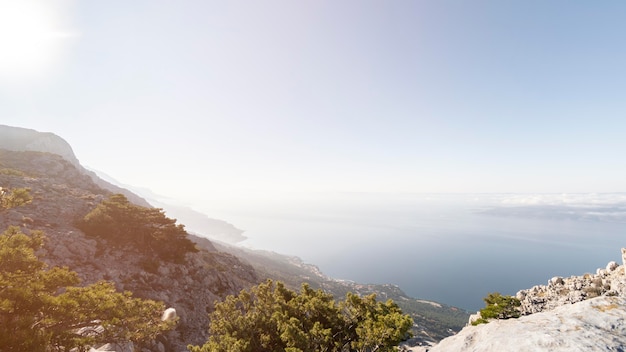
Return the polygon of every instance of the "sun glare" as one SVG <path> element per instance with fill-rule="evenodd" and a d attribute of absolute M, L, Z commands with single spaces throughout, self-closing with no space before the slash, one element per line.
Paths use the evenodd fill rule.
<path fill-rule="evenodd" d="M 45 73 L 59 57 L 63 43 L 63 39 L 71 35 L 71 33 L 60 31 L 61 20 L 60 15 L 50 6 L 52 2 L 40 1 L 12 1 L 0 0 L 0 76 L 7 78 L 26 78 Z"/>

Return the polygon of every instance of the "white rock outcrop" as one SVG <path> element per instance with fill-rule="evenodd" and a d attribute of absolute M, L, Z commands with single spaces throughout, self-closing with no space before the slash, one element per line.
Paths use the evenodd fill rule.
<path fill-rule="evenodd" d="M 580 276 L 573 276 L 564 278 L 556 276 L 550 279 L 547 285 L 538 285 L 531 288 L 519 291 L 516 296 L 521 302 L 520 310 L 522 315 L 526 315 L 554 309 L 560 306 L 580 302 L 592 298 L 605 295 L 610 296 L 621 296 L 626 297 L 626 278 L 623 267 L 617 265 L 616 261 L 612 261 L 607 264 L 606 268 L 601 268 L 597 269 L 595 274 L 587 274 Z"/>
<path fill-rule="evenodd" d="M 168 308 L 163 312 L 161 319 L 163 321 L 171 321 L 176 319 L 177 317 L 177 313 L 175 308 L 170 308 L 172 307 Z"/>
<path fill-rule="evenodd" d="M 624 351 L 626 344 L 626 297 L 618 297 L 602 296 L 574 304 L 561 306 L 551 311 L 524 316 L 518 319 L 500 320 L 484 325 L 466 327 L 458 334 L 445 339 L 428 351 L 430 352 L 500 352 L 505 351 L 509 352 L 536 351 L 565 352 Z"/>

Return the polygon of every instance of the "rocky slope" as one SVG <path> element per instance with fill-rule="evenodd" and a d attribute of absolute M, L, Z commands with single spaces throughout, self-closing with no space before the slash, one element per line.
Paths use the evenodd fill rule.
<path fill-rule="evenodd" d="M 4 125 L 0 125 L 0 149 L 12 151 L 34 151 L 55 154 L 61 156 L 83 174 L 89 176 L 93 182 L 100 187 L 111 192 L 124 194 L 132 203 L 139 205 L 149 207 L 150 205 L 146 200 L 126 189 L 113 184 L 102 179 L 93 172 L 83 167 L 75 155 L 69 143 L 62 138 L 55 134 L 50 132 L 40 132 L 35 130 Z"/>
<path fill-rule="evenodd" d="M 499 352 L 503 351 L 514 352 L 530 351 L 537 352 L 545 351 L 560 352 L 624 351 L 626 347 L 626 298 L 618 297 L 602 296 L 574 304 L 561 306 L 552 310 L 521 317 L 517 319 L 501 320 L 484 325 L 466 327 L 458 334 L 443 340 L 428 352 Z"/>
<path fill-rule="evenodd" d="M 537 285 L 532 288 L 519 291 L 516 296 L 521 302 L 520 311 L 522 315 L 519 319 L 497 320 L 482 325 L 465 327 L 459 334 L 445 339 L 431 349 L 421 349 L 430 352 L 453 351 L 457 352 L 534 351 L 626 351 L 626 250 L 622 249 L 623 266 L 613 261 L 609 262 L 605 268 L 597 269 L 595 274 L 587 274 L 567 278 L 557 277 L 550 279 L 547 285 Z"/>
<path fill-rule="evenodd" d="M 624 278 L 624 266 L 619 266 L 614 260 L 607 264 L 606 268 L 597 269 L 595 274 L 588 273 L 581 276 L 561 277 L 554 277 L 548 281 L 548 285 L 538 285 L 528 289 L 519 291 L 515 296 L 520 300 L 522 304 L 520 308 L 522 315 L 526 315 L 553 309 L 563 305 L 577 303 L 592 298 L 604 295 L 611 296 L 621 296 L 626 297 L 626 282 Z"/>
<path fill-rule="evenodd" d="M 111 248 L 105 241 L 87 237 L 73 225 L 111 193 L 96 185 L 90 177 L 59 155 L 28 151 L 18 152 L 0 149 L 0 187 L 12 188 L 29 187 L 34 198 L 31 204 L 7 210 L 0 215 L 0 232 L 12 225 L 19 225 L 24 231 L 43 230 L 48 238 L 41 255 L 46 262 L 55 266 L 67 266 L 78 273 L 85 285 L 102 279 L 114 282 L 118 289 L 133 291 L 136 296 L 164 301 L 168 306 L 176 308 L 180 319 L 177 329 L 160 342 L 167 351 L 184 351 L 187 344 L 202 344 L 207 338 L 208 312 L 212 310 L 214 302 L 259 282 L 254 269 L 231 255 L 213 250 L 206 250 L 188 254 L 184 264 L 164 263 L 147 271 L 138 248 Z"/>

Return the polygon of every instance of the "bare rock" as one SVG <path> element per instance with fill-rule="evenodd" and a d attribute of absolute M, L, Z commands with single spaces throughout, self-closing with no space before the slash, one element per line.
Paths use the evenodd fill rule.
<path fill-rule="evenodd" d="M 607 265 L 606 267 L 606 271 L 609 272 L 615 271 L 618 267 L 618 264 L 614 261 L 610 261 Z"/>
<path fill-rule="evenodd" d="M 485 325 L 467 327 L 457 334 L 443 340 L 428 351 L 433 352 L 499 352 L 503 351 L 514 352 L 528 351 L 543 352 L 565 352 L 622 351 L 626 345 L 626 297 L 609 297 L 603 296 L 570 305 L 562 306 L 548 312 L 544 312 L 522 317 L 518 319 L 498 320 Z"/>

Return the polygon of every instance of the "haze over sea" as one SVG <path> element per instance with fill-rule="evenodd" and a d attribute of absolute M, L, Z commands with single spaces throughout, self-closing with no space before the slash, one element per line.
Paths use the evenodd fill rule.
<path fill-rule="evenodd" d="M 623 234 L 626 229 L 626 194 L 552 194 L 534 195 L 512 194 L 402 194 L 342 193 L 338 194 L 300 194 L 267 201 L 250 199 L 246 202 L 205 201 L 201 209 L 211 216 L 226 220 L 245 230 L 248 238 L 242 245 L 301 257 L 305 262 L 317 265 L 326 274 L 334 278 L 351 280 L 362 283 L 390 283 L 399 285 L 409 296 L 436 301 L 474 311 L 484 306 L 482 299 L 489 291 L 514 295 L 518 290 L 545 283 L 553 276 L 581 275 L 605 266 L 610 259 L 620 262 L 620 247 L 626 247 Z"/>

